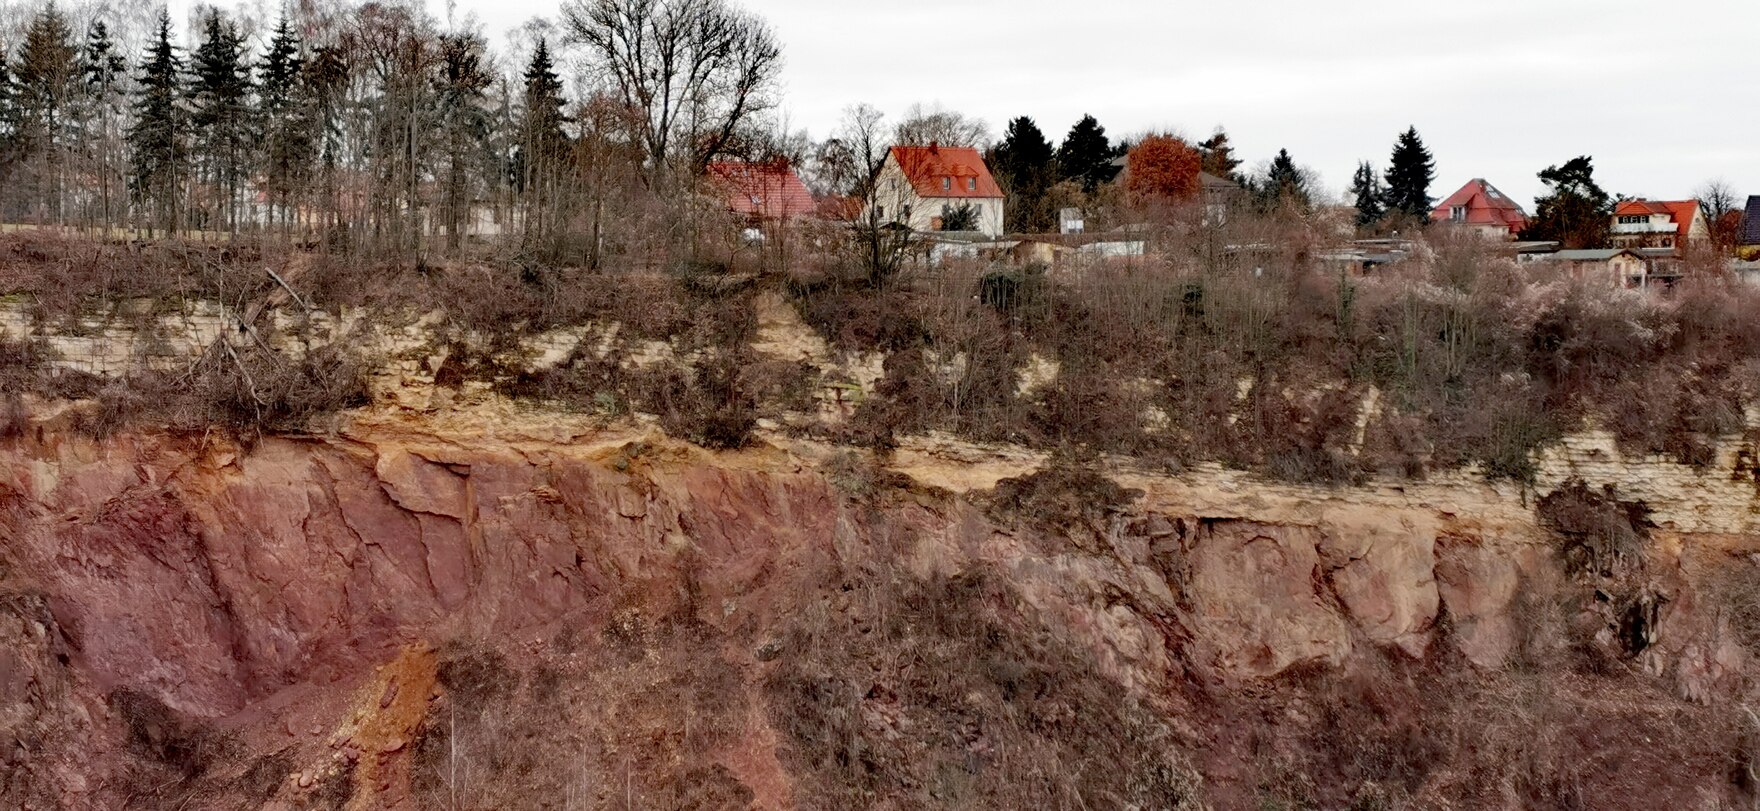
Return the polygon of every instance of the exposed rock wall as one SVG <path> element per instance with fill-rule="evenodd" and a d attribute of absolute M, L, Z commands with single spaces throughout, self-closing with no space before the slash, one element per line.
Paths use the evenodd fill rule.
<path fill-rule="evenodd" d="M 1655 731 L 1591 700 L 1615 687 L 1648 718 L 1729 719 L 1752 688 L 1747 647 L 1713 580 L 1760 550 L 1753 448 L 1732 440 L 1705 469 L 1623 456 L 1606 433 L 1584 432 L 1541 454 L 1534 486 L 1487 482 L 1470 470 L 1344 487 L 1293 485 L 1210 464 L 1172 473 L 1107 459 L 1103 472 L 1138 497 L 1091 527 L 1055 531 L 988 510 L 990 490 L 1048 465 L 1044 453 L 913 436 L 884 460 L 776 432 L 745 452 L 711 453 L 664 438 L 640 417 L 613 425 L 486 397 L 436 396 L 437 344 L 422 321 L 377 331 L 347 319 L 284 321 L 271 335 L 239 335 L 223 313 L 195 308 L 141 329 L 84 324 L 71 331 L 0 312 L 7 333 L 45 335 L 67 367 L 109 375 L 132 364 L 189 362 L 213 340 L 266 340 L 286 349 L 351 334 L 389 363 L 379 402 L 320 437 L 267 437 L 246 448 L 213 436 L 118 435 L 99 441 L 58 430 L 55 414 L 0 446 L 0 747 L 7 747 L 0 806 L 220 808 L 256 804 L 420 807 L 442 789 L 437 751 L 465 698 L 514 719 L 518 705 L 550 722 L 542 752 L 598 770 L 578 781 L 540 759 L 523 783 L 579 807 L 686 806 L 814 807 L 832 802 L 817 776 L 849 752 L 815 760 L 787 702 L 859 701 L 839 717 L 886 740 L 912 739 L 908 656 L 872 663 L 902 672 L 819 682 L 791 669 L 807 639 L 860 648 L 883 635 L 903 583 L 956 585 L 982 572 L 1007 586 L 973 604 L 996 615 L 980 642 L 1018 632 L 1069 656 L 1103 693 L 1156 719 L 1118 721 L 1175 751 L 1205 753 L 1206 796 L 1218 807 L 1244 807 L 1280 730 L 1333 723 L 1295 703 L 1250 746 L 1227 732 L 1263 712 L 1227 715 L 1240 696 L 1263 696 L 1317 673 L 1353 673 L 1385 660 L 1411 668 L 1458 668 L 1483 681 L 1552 667 L 1582 717 L 1623 729 Z M 1644 504 L 1653 523 L 1642 579 L 1598 604 L 1576 602 L 1559 543 L 1535 513 L 1541 499 L 1575 481 Z M 760 302 L 757 352 L 821 370 L 823 418 L 839 416 L 880 378 L 880 356 L 843 356 L 807 333 L 786 305 Z M 1612 746 L 1596 752 L 1662 808 L 1688 797 L 1740 798 L 1741 788 L 1703 770 L 1654 775 L 1645 752 Z M 520 355 L 531 364 L 556 364 L 583 347 L 608 353 L 615 328 L 585 328 L 535 337 Z M 1053 690 L 1031 667 L 984 649 L 980 669 L 1011 705 Z M 1612 659 L 1626 680 L 1580 687 L 1575 669 L 1540 657 L 1598 647 L 1617 652 L 1632 633 L 1644 641 Z M 957 733 L 959 758 L 995 764 L 1003 747 L 972 723 Z M 1466 790 L 1437 776 L 1407 786 L 1418 808 L 1458 803 Z M 1510 809 L 1539 802 L 1520 774 L 1484 777 Z M 1082 802 L 1097 807 L 1147 779 L 1133 772 L 1122 788 L 1098 770 Z M 1678 725 L 1679 746 L 1720 747 L 1725 727 Z M 512 785 L 480 789 L 478 807 L 531 805 Z M 1183 767 L 1171 760 L 1145 766 L 1168 778 L 1154 790 L 1186 791 Z M 1026 725 L 1045 730 L 1093 709 L 1081 704 Z M 983 702 L 974 692 L 932 714 L 952 718 Z M 1621 807 L 1618 782 L 1580 806 Z M 628 362 L 659 362 L 673 350 L 643 345 Z M 980 807 L 978 788 L 931 787 Z M 140 784 L 183 787 L 142 799 Z M 494 728 L 470 710 L 470 730 Z"/>

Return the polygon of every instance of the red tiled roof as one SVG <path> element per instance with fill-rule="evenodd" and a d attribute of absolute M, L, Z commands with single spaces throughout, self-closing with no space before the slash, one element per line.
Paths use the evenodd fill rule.
<path fill-rule="evenodd" d="M 976 149 L 967 147 L 895 146 L 890 152 L 919 196 L 925 198 L 1000 198 L 1004 195 Z"/>
<path fill-rule="evenodd" d="M 1691 238 L 1691 227 L 1699 210 L 1698 201 L 1667 201 L 1662 204 L 1668 209 L 1677 227 L 1677 245 L 1684 246 L 1688 244 Z"/>
<path fill-rule="evenodd" d="M 1638 216 L 1662 214 L 1670 214 L 1670 210 L 1660 203 L 1639 198 L 1641 199 L 1636 199 L 1620 201 L 1616 207 L 1615 216 Z"/>
<path fill-rule="evenodd" d="M 728 207 L 737 214 L 770 219 L 785 219 L 810 214 L 815 210 L 815 202 L 811 194 L 786 161 L 775 161 L 758 163 L 725 161 L 712 163 L 708 167 L 708 175 L 720 186 Z"/>
<path fill-rule="evenodd" d="M 1499 191 L 1485 180 L 1475 178 L 1440 203 L 1431 213 L 1432 220 L 1438 222 L 1453 221 L 1452 210 L 1463 205 L 1466 209 L 1466 218 L 1460 222 L 1477 225 L 1496 225 L 1504 227 L 1513 233 L 1526 227 L 1527 217 L 1519 204 Z"/>
<path fill-rule="evenodd" d="M 1615 216 L 1632 216 L 1667 215 L 1676 226 L 1677 245 L 1684 246 L 1690 241 L 1692 224 L 1699 209 L 1698 202 L 1693 200 L 1677 201 L 1652 201 L 1640 198 L 1620 202 L 1616 207 Z"/>
<path fill-rule="evenodd" d="M 858 218 L 862 209 L 862 201 L 858 198 L 840 195 L 830 195 L 816 201 L 815 214 L 821 219 L 837 221 L 852 221 Z"/>

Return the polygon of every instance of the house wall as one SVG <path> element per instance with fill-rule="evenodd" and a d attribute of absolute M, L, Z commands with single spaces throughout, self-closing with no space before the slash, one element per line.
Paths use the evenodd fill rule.
<path fill-rule="evenodd" d="M 1612 275 L 1612 281 L 1617 286 L 1642 286 L 1647 275 L 1647 268 L 1645 262 L 1638 257 L 1627 255 L 1619 255 L 1608 261 L 1608 265 Z M 1632 285 L 1631 279 L 1638 279 L 1637 285 Z"/>
<path fill-rule="evenodd" d="M 874 194 L 864 210 L 864 218 L 872 216 L 873 206 L 878 205 L 884 209 L 883 220 L 905 222 L 917 231 L 932 231 L 936 220 L 941 217 L 944 206 L 955 207 L 970 203 L 978 212 L 978 231 L 993 236 L 1003 234 L 1004 214 L 1004 201 L 1000 198 L 953 198 L 919 197 L 894 158 L 889 155 L 877 181 Z M 900 213 L 907 207 L 911 210 L 908 222 Z"/>

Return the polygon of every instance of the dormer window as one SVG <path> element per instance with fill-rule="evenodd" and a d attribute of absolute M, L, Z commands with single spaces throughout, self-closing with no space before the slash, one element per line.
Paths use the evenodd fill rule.
<path fill-rule="evenodd" d="M 976 191 L 976 181 L 975 177 L 967 178 L 967 191 Z"/>
<path fill-rule="evenodd" d="M 950 190 L 952 181 L 951 177 L 943 177 L 943 190 Z"/>
<path fill-rule="evenodd" d="M 1452 221 L 1457 222 L 1465 222 L 1467 213 L 1467 207 L 1463 205 L 1452 206 L 1450 216 Z"/>

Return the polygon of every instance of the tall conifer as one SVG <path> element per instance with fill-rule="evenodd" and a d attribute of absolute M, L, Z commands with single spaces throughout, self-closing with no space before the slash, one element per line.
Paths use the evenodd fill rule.
<path fill-rule="evenodd" d="M 170 233 L 182 227 L 179 203 L 182 180 L 187 171 L 185 167 L 188 123 L 179 102 L 183 94 L 183 61 L 171 39 L 169 13 L 162 8 L 156 30 L 143 57 L 134 106 L 135 121 L 129 131 L 131 192 L 148 216 L 149 228 L 156 226 Z"/>
<path fill-rule="evenodd" d="M 245 45 L 236 25 L 217 10 L 210 10 L 204 21 L 202 42 L 195 52 L 192 66 L 193 82 L 190 88 L 191 124 L 200 147 L 198 164 L 202 180 L 214 187 L 218 210 L 212 214 L 219 224 L 235 231 L 239 223 L 240 197 L 249 174 L 257 135 L 250 99 L 252 82 L 245 58 Z"/>
<path fill-rule="evenodd" d="M 1400 135 L 1393 150 L 1389 167 L 1386 173 L 1386 192 L 1384 200 L 1389 213 L 1400 213 L 1421 221 L 1426 221 L 1434 200 L 1427 194 L 1434 177 L 1434 160 L 1413 126 Z"/>

